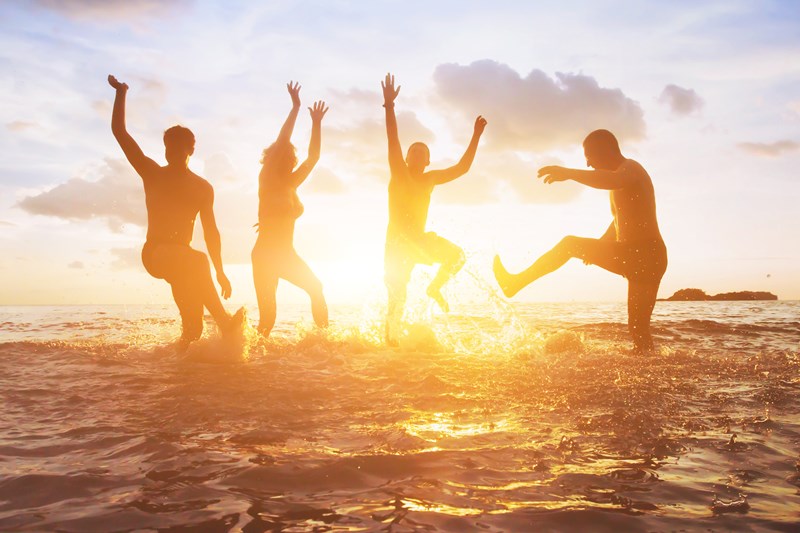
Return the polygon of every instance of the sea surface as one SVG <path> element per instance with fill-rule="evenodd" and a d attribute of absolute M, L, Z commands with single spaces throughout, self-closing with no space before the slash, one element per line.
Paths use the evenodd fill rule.
<path fill-rule="evenodd" d="M 212 331 L 182 356 L 171 344 L 180 333 L 173 306 L 0 307 L 0 531 L 103 531 L 459 531 L 800 531 L 800 302 L 658 302 L 653 321 L 658 352 L 647 357 L 630 353 L 624 303 L 511 304 L 494 299 L 484 305 L 456 306 L 449 316 L 427 307 L 411 313 L 409 335 L 398 349 L 381 345 L 381 308 L 332 306 L 330 331 L 313 330 L 307 306 L 279 306 L 279 324 L 268 342 L 247 331 L 241 339 L 224 344 Z"/>

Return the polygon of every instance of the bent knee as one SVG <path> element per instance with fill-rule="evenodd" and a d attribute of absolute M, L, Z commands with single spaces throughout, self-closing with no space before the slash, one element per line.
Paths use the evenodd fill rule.
<path fill-rule="evenodd" d="M 561 239 L 561 240 L 558 244 L 559 247 L 572 251 L 576 249 L 579 242 L 580 242 L 580 238 L 576 236 L 572 235 L 568 235 Z"/>
<path fill-rule="evenodd" d="M 450 256 L 450 263 L 454 270 L 458 270 L 462 268 L 466 261 L 466 256 L 463 250 L 459 247 L 455 247 Z"/>

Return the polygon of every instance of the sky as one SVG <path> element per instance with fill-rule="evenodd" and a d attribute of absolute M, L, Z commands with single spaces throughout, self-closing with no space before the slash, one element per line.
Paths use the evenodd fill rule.
<path fill-rule="evenodd" d="M 109 131 L 114 92 L 105 80 L 110 73 L 128 84 L 128 129 L 147 155 L 164 164 L 162 131 L 175 123 L 192 128 L 198 141 L 189 167 L 213 183 L 226 272 L 233 282 L 233 302 L 254 304 L 250 258 L 256 219 L 260 151 L 273 142 L 292 104 L 285 83 L 299 80 L 304 107 L 293 136 L 301 161 L 307 152 L 311 124 L 305 106 L 321 98 L 331 107 L 323 122 L 322 158 L 299 192 L 307 210 L 296 226 L 295 245 L 323 282 L 330 302 L 357 303 L 383 299 L 382 262 L 387 213 L 388 168 L 380 80 L 391 71 L 402 88 L 396 104 L 402 147 L 419 140 L 430 144 L 432 168 L 454 165 L 467 146 L 477 114 L 489 120 L 470 173 L 434 190 L 427 228 L 461 245 L 468 257 L 466 268 L 446 287 L 445 294 L 485 299 L 491 280 L 491 258 L 498 253 L 511 271 L 521 270 L 568 234 L 599 238 L 611 220 L 607 193 L 571 183 L 541 184 L 536 169 L 550 163 L 585 169 L 581 141 L 592 129 L 606 128 L 618 135 L 624 156 L 640 161 L 654 181 L 660 225 L 670 256 L 659 297 L 693 286 L 712 293 L 767 289 L 783 299 L 800 299 L 800 1 L 752 1 L 374 1 L 275 2 L 176 0 L 5 0 L 0 13 L 0 304 L 164 303 L 171 300 L 168 284 L 148 277 L 139 261 L 146 223 L 142 185 Z M 559 271 L 537 281 L 514 298 L 521 301 L 623 301 L 626 296 L 625 280 L 574 260 Z M 305 301 L 301 291 L 282 284 L 278 298 Z M 430 267 L 415 269 L 416 285 L 433 275 Z M 205 249 L 199 230 L 193 245 Z"/>

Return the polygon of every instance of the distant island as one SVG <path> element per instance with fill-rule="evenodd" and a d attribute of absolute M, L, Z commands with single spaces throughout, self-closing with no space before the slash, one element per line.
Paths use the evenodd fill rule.
<path fill-rule="evenodd" d="M 714 295 L 708 295 L 703 290 L 694 288 L 680 289 L 665 301 L 750 301 L 773 300 L 778 300 L 777 295 L 763 291 L 743 291 L 722 293 Z"/>

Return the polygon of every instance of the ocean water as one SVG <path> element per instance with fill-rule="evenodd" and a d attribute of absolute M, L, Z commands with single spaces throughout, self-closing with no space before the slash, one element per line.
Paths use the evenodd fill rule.
<path fill-rule="evenodd" d="M 509 304 L 494 300 L 481 306 L 461 306 L 448 316 L 426 308 L 412 312 L 409 336 L 400 348 L 390 349 L 380 344 L 381 308 L 332 307 L 333 328 L 323 333 L 308 327 L 309 309 L 283 306 L 273 338 L 266 343 L 248 332 L 239 346 L 228 346 L 211 336 L 180 357 L 169 343 L 180 333 L 173 306 L 0 307 L 0 530 L 7 531 L 676 531 L 800 531 L 800 302 L 658 302 L 653 322 L 658 353 L 644 358 L 629 352 L 624 303 Z"/>

